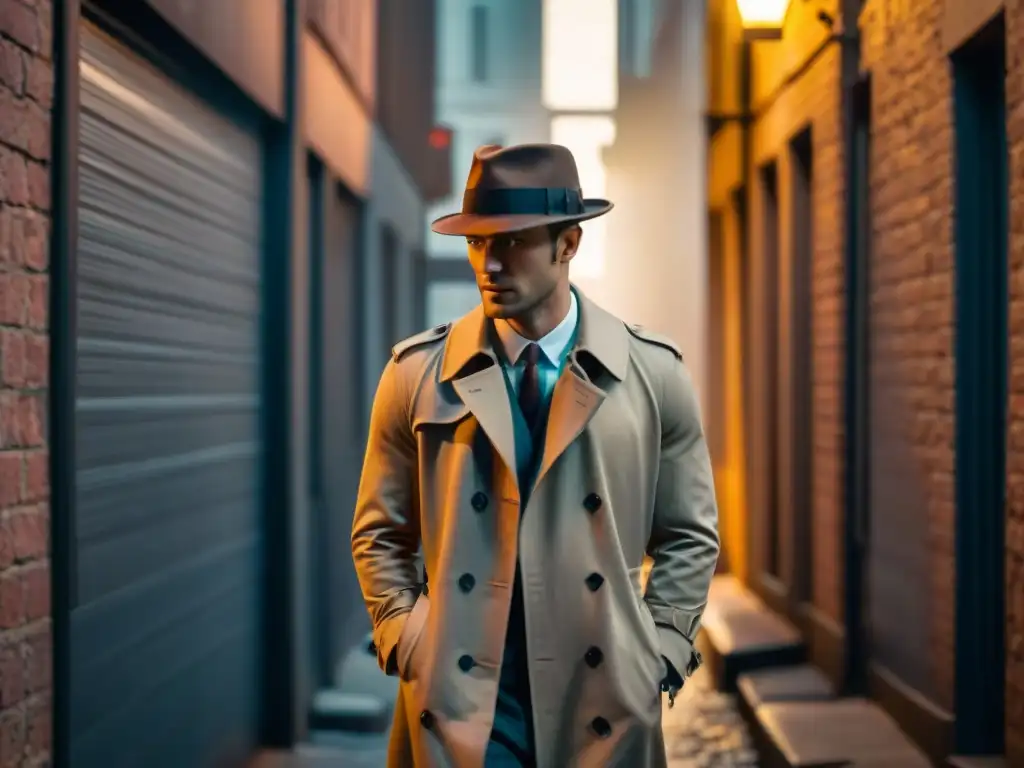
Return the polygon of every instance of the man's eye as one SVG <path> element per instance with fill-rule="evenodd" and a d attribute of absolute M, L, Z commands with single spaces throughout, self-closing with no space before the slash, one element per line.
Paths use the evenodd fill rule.
<path fill-rule="evenodd" d="M 509 248 L 516 248 L 521 246 L 523 242 L 520 238 L 509 238 L 508 243 Z"/>
<path fill-rule="evenodd" d="M 473 247 L 479 247 L 482 241 L 478 238 L 467 238 L 468 244 Z"/>

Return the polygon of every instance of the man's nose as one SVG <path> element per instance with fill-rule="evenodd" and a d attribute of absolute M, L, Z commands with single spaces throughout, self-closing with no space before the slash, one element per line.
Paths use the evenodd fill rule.
<path fill-rule="evenodd" d="M 495 255 L 492 245 L 488 244 L 485 251 L 484 265 L 486 274 L 496 274 L 503 271 L 503 265 L 501 260 Z"/>

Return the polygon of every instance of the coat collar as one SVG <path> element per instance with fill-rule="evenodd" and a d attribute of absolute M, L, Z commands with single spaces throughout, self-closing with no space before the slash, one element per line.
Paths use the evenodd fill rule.
<path fill-rule="evenodd" d="M 629 360 L 629 335 L 623 323 L 618 319 L 585 297 L 579 289 L 573 286 L 579 305 L 579 323 L 576 344 L 571 354 L 577 356 L 582 353 L 590 355 L 610 374 L 620 381 L 625 377 Z M 472 311 L 454 323 L 446 341 L 441 366 L 441 381 L 446 382 L 453 379 L 475 359 L 487 364 L 482 358 L 488 358 L 493 365 L 499 363 L 490 341 L 489 324 L 484 314 L 482 305 L 477 305 Z"/>

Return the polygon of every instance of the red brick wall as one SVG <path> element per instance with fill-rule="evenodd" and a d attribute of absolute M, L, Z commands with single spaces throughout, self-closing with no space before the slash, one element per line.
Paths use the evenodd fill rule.
<path fill-rule="evenodd" d="M 51 732 L 50 715 L 51 657 L 48 543 L 49 493 L 47 438 L 48 337 L 47 333 L 50 122 L 53 79 L 51 61 L 51 5 L 49 0 L 0 0 L 0 768 L 44 765 L 49 760 Z"/>
<path fill-rule="evenodd" d="M 930 668 L 938 686 L 940 704 L 953 708 L 955 528 L 954 469 L 954 247 L 952 81 L 942 34 L 943 2 L 888 3 L 870 0 L 862 18 L 867 68 L 871 71 L 874 122 L 872 178 L 875 253 L 873 291 L 876 322 L 890 340 L 886 363 L 901 376 L 908 416 L 903 432 L 927 484 L 928 541 L 933 575 L 931 586 Z M 1007 499 L 1007 629 L 1006 752 L 1009 765 L 1024 764 L 1024 579 L 1024 378 L 1019 360 L 1024 343 L 1024 296 L 1020 274 L 1024 265 L 1024 154 L 1024 67 L 1017 53 L 1024 42 L 1024 9 L 1019 2 L 1006 3 L 1007 105 L 1010 152 L 1010 352 Z"/>
<path fill-rule="evenodd" d="M 872 401 L 877 414 L 885 407 L 889 416 L 872 427 L 886 429 L 886 454 L 899 459 L 875 468 L 873 498 L 892 500 L 900 516 L 915 515 L 907 559 L 908 574 L 929 573 L 929 581 L 918 585 L 926 619 L 929 691 L 939 705 L 952 710 L 954 658 L 954 434 L 952 125 L 951 76 L 941 36 L 942 0 L 922 0 L 912 3 L 869 3 L 862 17 L 867 67 L 872 77 L 871 176 L 872 259 L 871 272 Z M 916 564 L 918 548 L 923 552 L 924 564 Z"/>

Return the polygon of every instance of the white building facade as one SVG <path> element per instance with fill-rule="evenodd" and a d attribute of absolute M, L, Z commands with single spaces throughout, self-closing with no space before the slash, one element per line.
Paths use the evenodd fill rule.
<path fill-rule="evenodd" d="M 463 190 L 474 150 L 485 143 L 506 145 L 550 141 L 550 120 L 542 99 L 542 0 L 438 0 L 436 113 L 437 122 L 453 130 L 452 163 L 452 196 L 429 208 L 425 221 L 427 252 L 426 315 L 429 324 L 443 323 L 462 315 L 480 300 L 467 259 L 464 239 L 437 235 L 429 231 L 429 224 L 435 217 L 461 209 Z"/>

